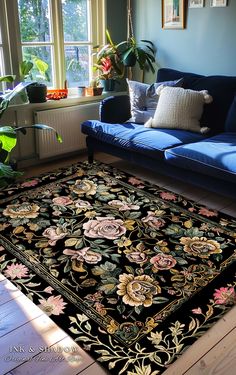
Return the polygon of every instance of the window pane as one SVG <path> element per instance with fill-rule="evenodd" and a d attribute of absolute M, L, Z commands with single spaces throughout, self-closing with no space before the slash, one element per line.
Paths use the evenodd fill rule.
<path fill-rule="evenodd" d="M 0 48 L 0 77 L 4 75 L 5 75 L 4 69 L 3 58 L 3 50 L 1 46 Z M 6 86 L 4 82 L 0 82 L 0 94 L 5 90 Z"/>
<path fill-rule="evenodd" d="M 18 0 L 19 17 L 21 34 L 21 42 L 46 42 L 50 41 L 50 33 L 49 10 L 49 0 Z"/>
<path fill-rule="evenodd" d="M 64 39 L 66 42 L 71 41 L 88 41 L 89 38 L 88 33 L 88 0 L 62 0 L 63 25 L 64 29 Z"/>
<path fill-rule="evenodd" d="M 68 82 L 69 87 L 86 86 L 89 82 L 89 56 L 91 55 L 89 46 L 66 46 L 65 49 L 66 71 L 66 78 Z"/>
<path fill-rule="evenodd" d="M 32 76 L 27 79 L 30 79 L 35 80 L 38 82 L 44 83 L 49 87 L 53 86 L 52 80 L 53 82 L 52 67 L 52 48 L 49 46 L 42 47 L 36 46 L 27 46 L 23 47 L 23 59 L 31 61 L 35 64 L 31 72 Z M 37 68 L 37 62 L 36 64 L 37 59 L 39 59 L 48 64 L 48 68 L 46 71 L 46 78 Z"/>

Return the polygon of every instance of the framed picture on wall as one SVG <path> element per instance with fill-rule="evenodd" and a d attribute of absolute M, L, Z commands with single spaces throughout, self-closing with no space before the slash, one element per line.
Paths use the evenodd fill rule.
<path fill-rule="evenodd" d="M 204 7 L 204 0 L 189 0 L 189 8 L 199 8 Z"/>
<path fill-rule="evenodd" d="M 223 7 L 227 6 L 227 0 L 211 0 L 210 2 L 210 6 L 213 7 Z"/>
<path fill-rule="evenodd" d="M 184 29 L 185 27 L 185 0 L 162 0 L 162 28 L 165 29 Z"/>

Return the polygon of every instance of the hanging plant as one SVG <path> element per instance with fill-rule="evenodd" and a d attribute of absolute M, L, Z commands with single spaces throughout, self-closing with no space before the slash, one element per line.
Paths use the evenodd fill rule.
<path fill-rule="evenodd" d="M 140 69 L 143 71 L 147 66 L 151 69 L 152 73 L 155 73 L 154 65 L 155 61 L 155 56 L 154 45 L 151 41 L 142 39 L 139 43 L 134 36 L 131 12 L 131 7 L 130 0 L 128 0 L 127 11 L 127 39 L 125 42 L 121 42 L 120 45 L 124 49 L 121 51 L 123 64 L 128 67 L 132 67 L 138 64 Z"/>
<path fill-rule="evenodd" d="M 130 37 L 126 44 L 126 48 L 122 53 L 122 60 L 125 66 L 130 66 L 130 67 L 134 66 L 137 62 L 141 70 L 145 69 L 146 65 L 148 65 L 152 72 L 152 73 L 156 72 L 153 65 L 155 61 L 155 57 L 154 46 L 152 42 L 148 40 L 141 40 L 142 44 L 138 43 L 134 37 Z"/>

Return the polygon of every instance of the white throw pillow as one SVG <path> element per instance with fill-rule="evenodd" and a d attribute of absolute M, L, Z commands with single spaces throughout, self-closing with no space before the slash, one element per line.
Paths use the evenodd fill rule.
<path fill-rule="evenodd" d="M 127 82 L 129 91 L 131 111 L 131 118 L 128 122 L 133 122 L 143 124 L 149 119 L 154 116 L 154 115 L 159 97 L 156 92 L 157 88 L 162 85 L 167 86 L 181 86 L 183 82 L 183 78 L 175 81 L 170 81 L 158 83 L 154 83 L 150 85 L 148 84 L 130 80 L 127 79 Z"/>
<path fill-rule="evenodd" d="M 145 127 L 164 128 L 179 129 L 201 133 L 206 133 L 210 128 L 200 126 L 200 119 L 202 115 L 205 102 L 206 103 L 211 103 L 213 99 L 208 93 L 208 90 L 196 91 L 179 87 L 166 87 L 160 86 L 157 90 L 157 94 L 159 94 L 159 98 L 156 110 L 153 118 L 150 119 L 145 123 Z"/>

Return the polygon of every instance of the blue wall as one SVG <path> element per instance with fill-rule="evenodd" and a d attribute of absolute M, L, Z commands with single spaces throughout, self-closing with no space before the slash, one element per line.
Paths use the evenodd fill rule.
<path fill-rule="evenodd" d="M 186 7 L 186 29 L 182 30 L 163 30 L 161 26 L 161 0 L 132 0 L 132 6 L 133 20 L 135 28 L 135 35 L 137 39 L 148 39 L 153 41 L 157 49 L 156 59 L 159 67 L 166 67 L 208 75 L 222 74 L 223 75 L 236 75 L 236 0 L 228 0 L 228 6 L 221 8 L 214 8 L 210 7 L 210 0 L 205 0 L 205 7 L 201 8 L 190 8 Z M 153 77 L 149 74 L 144 80 L 150 81 Z"/>

